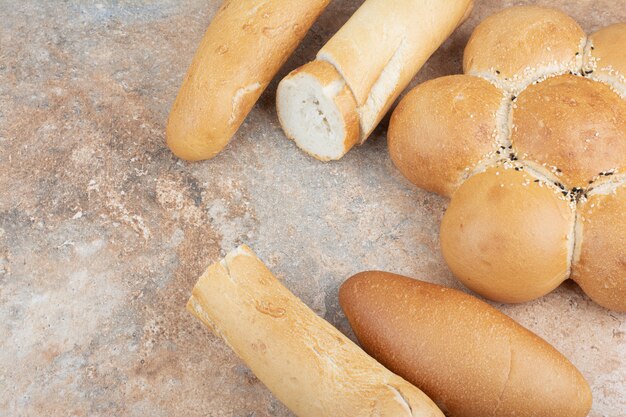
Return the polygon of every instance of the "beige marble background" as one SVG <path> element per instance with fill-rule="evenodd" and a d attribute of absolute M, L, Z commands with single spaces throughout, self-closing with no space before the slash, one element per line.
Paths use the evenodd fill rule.
<path fill-rule="evenodd" d="M 225 345 L 185 312 L 183 306 L 197 277 L 207 265 L 241 242 L 248 242 L 295 294 L 344 332 L 351 334 L 337 301 L 337 288 L 347 276 L 365 269 L 384 269 L 459 288 L 439 253 L 438 228 L 447 200 L 412 187 L 392 166 L 386 148 L 384 126 L 364 145 L 337 163 L 321 163 L 304 155 L 282 135 L 274 109 L 276 81 L 271 85 L 227 149 L 212 161 L 192 164 L 176 160 L 164 146 L 164 124 L 172 102 L 199 40 L 220 2 L 216 0 L 108 1 L 0 1 L 0 416 L 291 416 Z M 626 416 L 626 317 L 595 306 L 574 283 L 568 282 L 546 297 L 520 306 L 495 305 L 555 345 L 584 373 L 594 390 L 593 417 Z M 415 82 L 460 71 L 461 50 L 479 20 L 508 5 L 532 2 L 479 0 L 474 14 L 430 60 Z M 334 0 L 280 75 L 312 58 L 317 50 L 362 2 L 351 0 Z M 626 19 L 626 3 L 622 0 L 538 1 L 566 10 L 588 31 Z"/>

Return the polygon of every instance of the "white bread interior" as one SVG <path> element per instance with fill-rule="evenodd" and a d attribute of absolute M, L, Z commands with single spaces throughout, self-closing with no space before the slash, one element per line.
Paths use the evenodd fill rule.
<path fill-rule="evenodd" d="M 359 134 L 356 118 L 356 103 L 342 78 L 333 67 L 327 64 L 315 61 L 294 72 L 281 81 L 277 93 L 277 111 L 281 125 L 288 138 L 294 140 L 298 147 L 318 159 L 325 161 L 339 159 L 357 142 Z"/>

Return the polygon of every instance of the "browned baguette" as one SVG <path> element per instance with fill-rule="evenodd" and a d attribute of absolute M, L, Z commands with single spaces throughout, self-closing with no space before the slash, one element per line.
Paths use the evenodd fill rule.
<path fill-rule="evenodd" d="M 352 277 L 343 284 L 339 293 L 340 303 L 356 335 L 364 349 L 384 365 L 420 388 L 431 397 L 449 417 L 584 417 L 589 412 L 592 400 L 589 386 L 581 374 L 563 355 L 542 339 L 486 303 L 459 291 L 385 272 L 363 272 Z"/>

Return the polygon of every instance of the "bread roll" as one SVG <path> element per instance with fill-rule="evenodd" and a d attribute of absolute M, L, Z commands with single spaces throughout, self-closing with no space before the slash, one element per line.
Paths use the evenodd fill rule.
<path fill-rule="evenodd" d="M 622 311 L 626 308 L 624 245 L 619 234 L 608 230 L 609 220 L 618 223 L 626 209 L 621 199 L 610 205 L 615 212 L 604 211 L 598 215 L 606 222 L 607 232 L 588 224 L 593 220 L 582 221 L 581 210 L 589 210 L 588 197 L 615 186 L 604 183 L 622 181 L 626 172 L 626 105 L 623 86 L 626 56 L 620 42 L 626 39 L 626 24 L 616 24 L 596 32 L 587 40 L 575 21 L 559 11 L 533 6 L 506 9 L 486 19 L 475 29 L 465 50 L 464 65 L 466 75 L 448 76 L 426 82 L 407 94 L 392 115 L 388 135 L 389 150 L 393 162 L 408 179 L 420 187 L 453 198 L 441 226 L 442 252 L 450 268 L 462 282 L 485 297 L 504 302 L 523 302 L 543 295 L 571 276 L 602 306 Z M 579 254 L 581 265 L 576 264 Z"/>
<path fill-rule="evenodd" d="M 370 134 L 402 91 L 429 57 L 468 15 L 472 6 L 472 0 L 399 0 L 392 2 L 384 0 L 366 0 L 350 19 L 317 54 L 317 61 L 329 62 L 337 71 L 333 74 L 315 72 L 316 66 L 307 66 L 291 73 L 279 85 L 277 95 L 277 109 L 282 127 L 287 137 L 294 140 L 300 148 L 321 160 L 335 160 L 340 158 L 356 143 L 362 143 Z M 344 123 L 357 119 L 359 124 Z"/>
<path fill-rule="evenodd" d="M 591 35 L 587 44 L 585 58 L 584 72 L 590 78 L 604 82 L 608 84 L 616 90 L 622 97 L 626 97 L 626 50 L 623 45 L 626 45 L 626 22 L 611 25 L 600 30 Z"/>
<path fill-rule="evenodd" d="M 170 113 L 166 131 L 167 143 L 173 152 L 181 158 L 194 161 L 212 158 L 226 146 L 273 77 L 302 39 L 315 20 L 328 4 L 330 0 L 309 0 L 305 1 L 273 0 L 261 2 L 226 0 L 213 18 L 195 55 Z"/>
<path fill-rule="evenodd" d="M 518 6 L 505 9 L 483 20 L 472 33 L 464 52 L 463 69 L 466 74 L 481 76 L 493 80 L 505 89 L 519 91 L 531 82 L 544 76 L 556 73 L 577 72 L 581 69 L 586 36 L 581 27 L 571 17 L 557 10 L 538 6 Z"/>
<path fill-rule="evenodd" d="M 434 403 L 421 391 L 382 366 L 326 321 L 319 317 L 280 283 L 248 247 L 242 246 L 227 255 L 225 259 L 210 266 L 197 282 L 187 306 L 188 310 L 225 341 L 267 387 L 292 411 L 300 417 L 344 417 L 367 416 L 392 417 L 445 417 Z"/>
<path fill-rule="evenodd" d="M 498 142 L 499 123 L 507 123 L 499 116 L 503 99 L 509 101 L 502 92 L 487 81 L 478 77 L 462 75 L 454 75 L 428 81 L 420 85 L 405 96 L 393 113 L 390 121 L 388 133 L 388 145 L 391 158 L 396 167 L 412 182 L 419 187 L 449 197 L 480 163 L 490 160 L 499 150 Z M 447 125 L 450 119 L 459 120 L 454 126 Z M 467 140 L 468 136 L 477 140 Z"/>
<path fill-rule="evenodd" d="M 622 175 L 619 179 L 606 183 L 590 192 L 587 199 L 580 205 L 578 219 L 577 253 L 574 258 L 572 277 L 595 302 L 606 308 L 626 313 L 626 176 Z"/>
<path fill-rule="evenodd" d="M 526 170 L 495 166 L 475 175 L 463 183 L 454 195 L 442 221 L 440 238 L 443 256 L 455 276 L 469 288 L 493 300 L 511 303 L 525 302 L 547 294 L 568 278 L 573 250 L 575 212 L 569 199 L 553 184 L 539 180 Z"/>
<path fill-rule="evenodd" d="M 423 389 L 449 417 L 584 417 L 590 411 L 592 399 L 589 386 L 581 374 L 563 355 L 542 339 L 484 302 L 458 291 L 384 272 L 363 272 L 349 279 L 339 288 L 340 303 L 358 339 L 365 350 L 390 369 Z"/>
<path fill-rule="evenodd" d="M 514 129 L 512 131 L 511 140 L 521 159 L 533 161 L 543 165 L 559 167 L 559 181 L 569 188 L 584 188 L 592 178 L 607 169 L 626 169 L 626 102 L 606 85 L 583 77 L 571 75 L 560 75 L 530 86 L 518 96 L 515 108 L 512 113 Z"/>

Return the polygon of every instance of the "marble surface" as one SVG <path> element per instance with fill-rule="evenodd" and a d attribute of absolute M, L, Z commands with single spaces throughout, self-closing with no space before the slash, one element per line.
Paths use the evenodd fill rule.
<path fill-rule="evenodd" d="M 0 1 L 0 372 L 0 416 L 287 416 L 291 415 L 217 337 L 213 336 L 183 309 L 197 276 L 210 263 L 243 241 L 249 244 L 287 286 L 317 312 L 352 337 L 337 301 L 337 288 L 347 276 L 365 269 L 391 270 L 461 289 L 442 260 L 438 245 L 438 228 L 447 200 L 413 187 L 391 164 L 386 148 L 384 123 L 367 143 L 336 163 L 321 163 L 302 154 L 281 132 L 274 109 L 276 80 L 269 88 L 226 150 L 211 162 L 188 163 L 175 159 L 164 145 L 164 122 L 192 55 L 220 1 L 216 0 Z M 609 312 L 593 304 L 574 283 L 567 282 L 546 297 L 523 305 L 494 305 L 552 343 L 579 368 L 591 384 L 594 396 L 593 417 L 620 417 L 626 412 L 626 315 Z M 484 17 L 517 1 L 479 0 L 473 16 L 437 51 L 414 82 L 460 71 L 461 51 L 472 29 Z M 345 22 L 361 1 L 335 0 L 278 77 L 313 57 L 318 48 Z M 626 3 L 620 0 L 538 1 L 566 10 L 588 31 L 626 19 Z"/>

